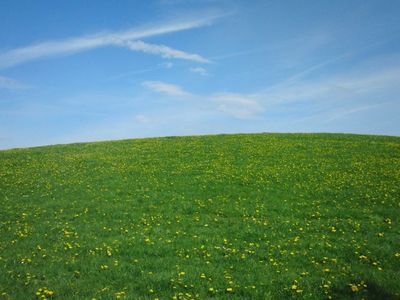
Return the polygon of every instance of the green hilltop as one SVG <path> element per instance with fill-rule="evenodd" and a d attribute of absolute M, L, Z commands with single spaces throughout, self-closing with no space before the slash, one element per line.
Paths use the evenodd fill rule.
<path fill-rule="evenodd" d="M 288 299 L 400 299 L 400 137 L 335 134 L 236 134 L 227 135 L 153 138 L 51 146 L 0 151 L 0 299 Z"/>

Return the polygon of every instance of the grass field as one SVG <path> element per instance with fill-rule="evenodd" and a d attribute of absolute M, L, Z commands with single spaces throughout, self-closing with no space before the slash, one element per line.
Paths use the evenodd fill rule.
<path fill-rule="evenodd" d="M 113 299 L 117 298 L 138 299 L 286 299 L 291 298 L 314 299 L 400 299 L 400 138 L 394 137 L 329 134 L 245 134 L 189 137 L 173 137 L 64 145 L 0 151 L 0 299 Z"/>

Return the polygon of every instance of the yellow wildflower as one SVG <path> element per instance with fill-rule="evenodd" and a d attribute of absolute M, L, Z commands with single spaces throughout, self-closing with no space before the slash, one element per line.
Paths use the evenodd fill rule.
<path fill-rule="evenodd" d="M 359 290 L 358 286 L 354 284 L 350 284 L 350 289 L 351 287 L 352 292 L 358 292 Z"/>

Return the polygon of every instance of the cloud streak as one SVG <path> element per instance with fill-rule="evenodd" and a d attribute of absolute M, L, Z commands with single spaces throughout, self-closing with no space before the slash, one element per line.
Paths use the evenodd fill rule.
<path fill-rule="evenodd" d="M 122 42 L 122 46 L 123 45 L 131 50 L 144 52 L 149 54 L 160 55 L 165 58 L 170 58 L 188 60 L 203 63 L 209 63 L 211 61 L 197 54 L 188 53 L 180 50 L 174 49 L 165 45 L 161 45 L 146 43 L 142 41 L 138 40 L 139 41 L 128 41 Z"/>
<path fill-rule="evenodd" d="M 211 96 L 211 101 L 217 104 L 217 109 L 222 112 L 226 113 L 239 119 L 247 119 L 252 117 L 264 111 L 264 107 L 260 104 L 258 99 L 250 95 L 237 94 L 233 93 L 222 93 Z"/>
<path fill-rule="evenodd" d="M 207 70 L 205 68 L 199 67 L 193 67 L 189 69 L 190 71 L 190 72 L 199 74 L 203 76 L 207 76 L 208 74 Z"/>
<path fill-rule="evenodd" d="M 13 79 L 2 76 L 0 76 L 0 89 L 8 89 L 13 90 L 26 89 L 27 87 L 27 86 Z"/>
<path fill-rule="evenodd" d="M 341 74 L 317 81 L 301 80 L 301 76 L 255 93 L 244 94 L 240 93 L 213 93 L 206 95 L 191 94 L 180 86 L 162 82 L 147 82 L 143 84 L 154 91 L 172 96 L 186 96 L 194 103 L 205 105 L 211 110 L 222 112 L 238 119 L 249 119 L 259 115 L 266 117 L 273 115 L 278 115 L 282 116 L 288 113 L 295 115 L 298 120 L 306 116 L 323 117 L 325 123 L 339 120 L 343 117 L 367 111 L 380 107 L 386 103 L 399 103 L 400 83 L 400 65 L 393 65 L 371 69 L 360 66 L 356 71 Z"/>
<path fill-rule="evenodd" d="M 170 96 L 181 97 L 185 97 L 198 104 L 204 105 L 215 111 L 216 110 L 224 113 L 239 119 L 249 119 L 264 111 L 264 107 L 259 102 L 260 99 L 255 96 L 235 93 L 219 93 L 208 95 L 196 95 L 189 92 L 184 89 L 181 86 L 159 81 L 144 81 L 142 85 L 156 92 Z"/>
<path fill-rule="evenodd" d="M 340 102 L 347 100 L 352 101 L 355 99 L 365 99 L 369 98 L 378 99 L 382 97 L 382 90 L 386 93 L 390 93 L 394 91 L 400 92 L 400 66 L 389 66 L 379 69 L 375 69 L 371 72 L 362 68 L 356 72 L 349 74 L 342 74 L 318 81 L 308 81 L 304 80 L 283 82 L 284 84 L 275 86 L 270 89 L 267 89 L 257 94 L 257 97 L 263 98 L 270 104 L 284 104 L 304 101 L 313 102 L 317 102 L 329 100 Z"/>
<path fill-rule="evenodd" d="M 141 27 L 119 32 L 108 32 L 85 36 L 60 40 L 44 42 L 24 47 L 17 48 L 4 52 L 0 53 L 0 69 L 4 69 L 35 60 L 47 57 L 51 57 L 76 53 L 101 47 L 112 46 L 119 46 L 128 47 L 133 50 L 162 55 L 163 57 L 174 58 L 187 59 L 199 62 L 210 62 L 197 54 L 191 54 L 162 45 L 147 44 L 137 40 L 149 37 L 191 29 L 209 25 L 220 15 L 213 15 L 186 21 L 176 22 L 154 25 L 150 27 Z"/>
<path fill-rule="evenodd" d="M 181 87 L 177 85 L 172 84 L 159 81 L 146 81 L 142 83 L 142 85 L 156 92 L 157 92 L 171 96 L 176 96 L 180 97 L 185 96 L 193 96 L 192 94 L 186 91 Z"/>

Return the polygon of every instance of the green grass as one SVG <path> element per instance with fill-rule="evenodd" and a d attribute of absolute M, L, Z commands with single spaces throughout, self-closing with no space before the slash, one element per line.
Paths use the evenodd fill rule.
<path fill-rule="evenodd" d="M 51 298 L 58 299 L 156 299 L 239 299 L 286 299 L 293 298 L 316 299 L 400 299 L 400 137 L 329 134 L 242 134 L 192 137 L 174 137 L 77 144 L 0 151 L 0 299 L 19 299 Z"/>

